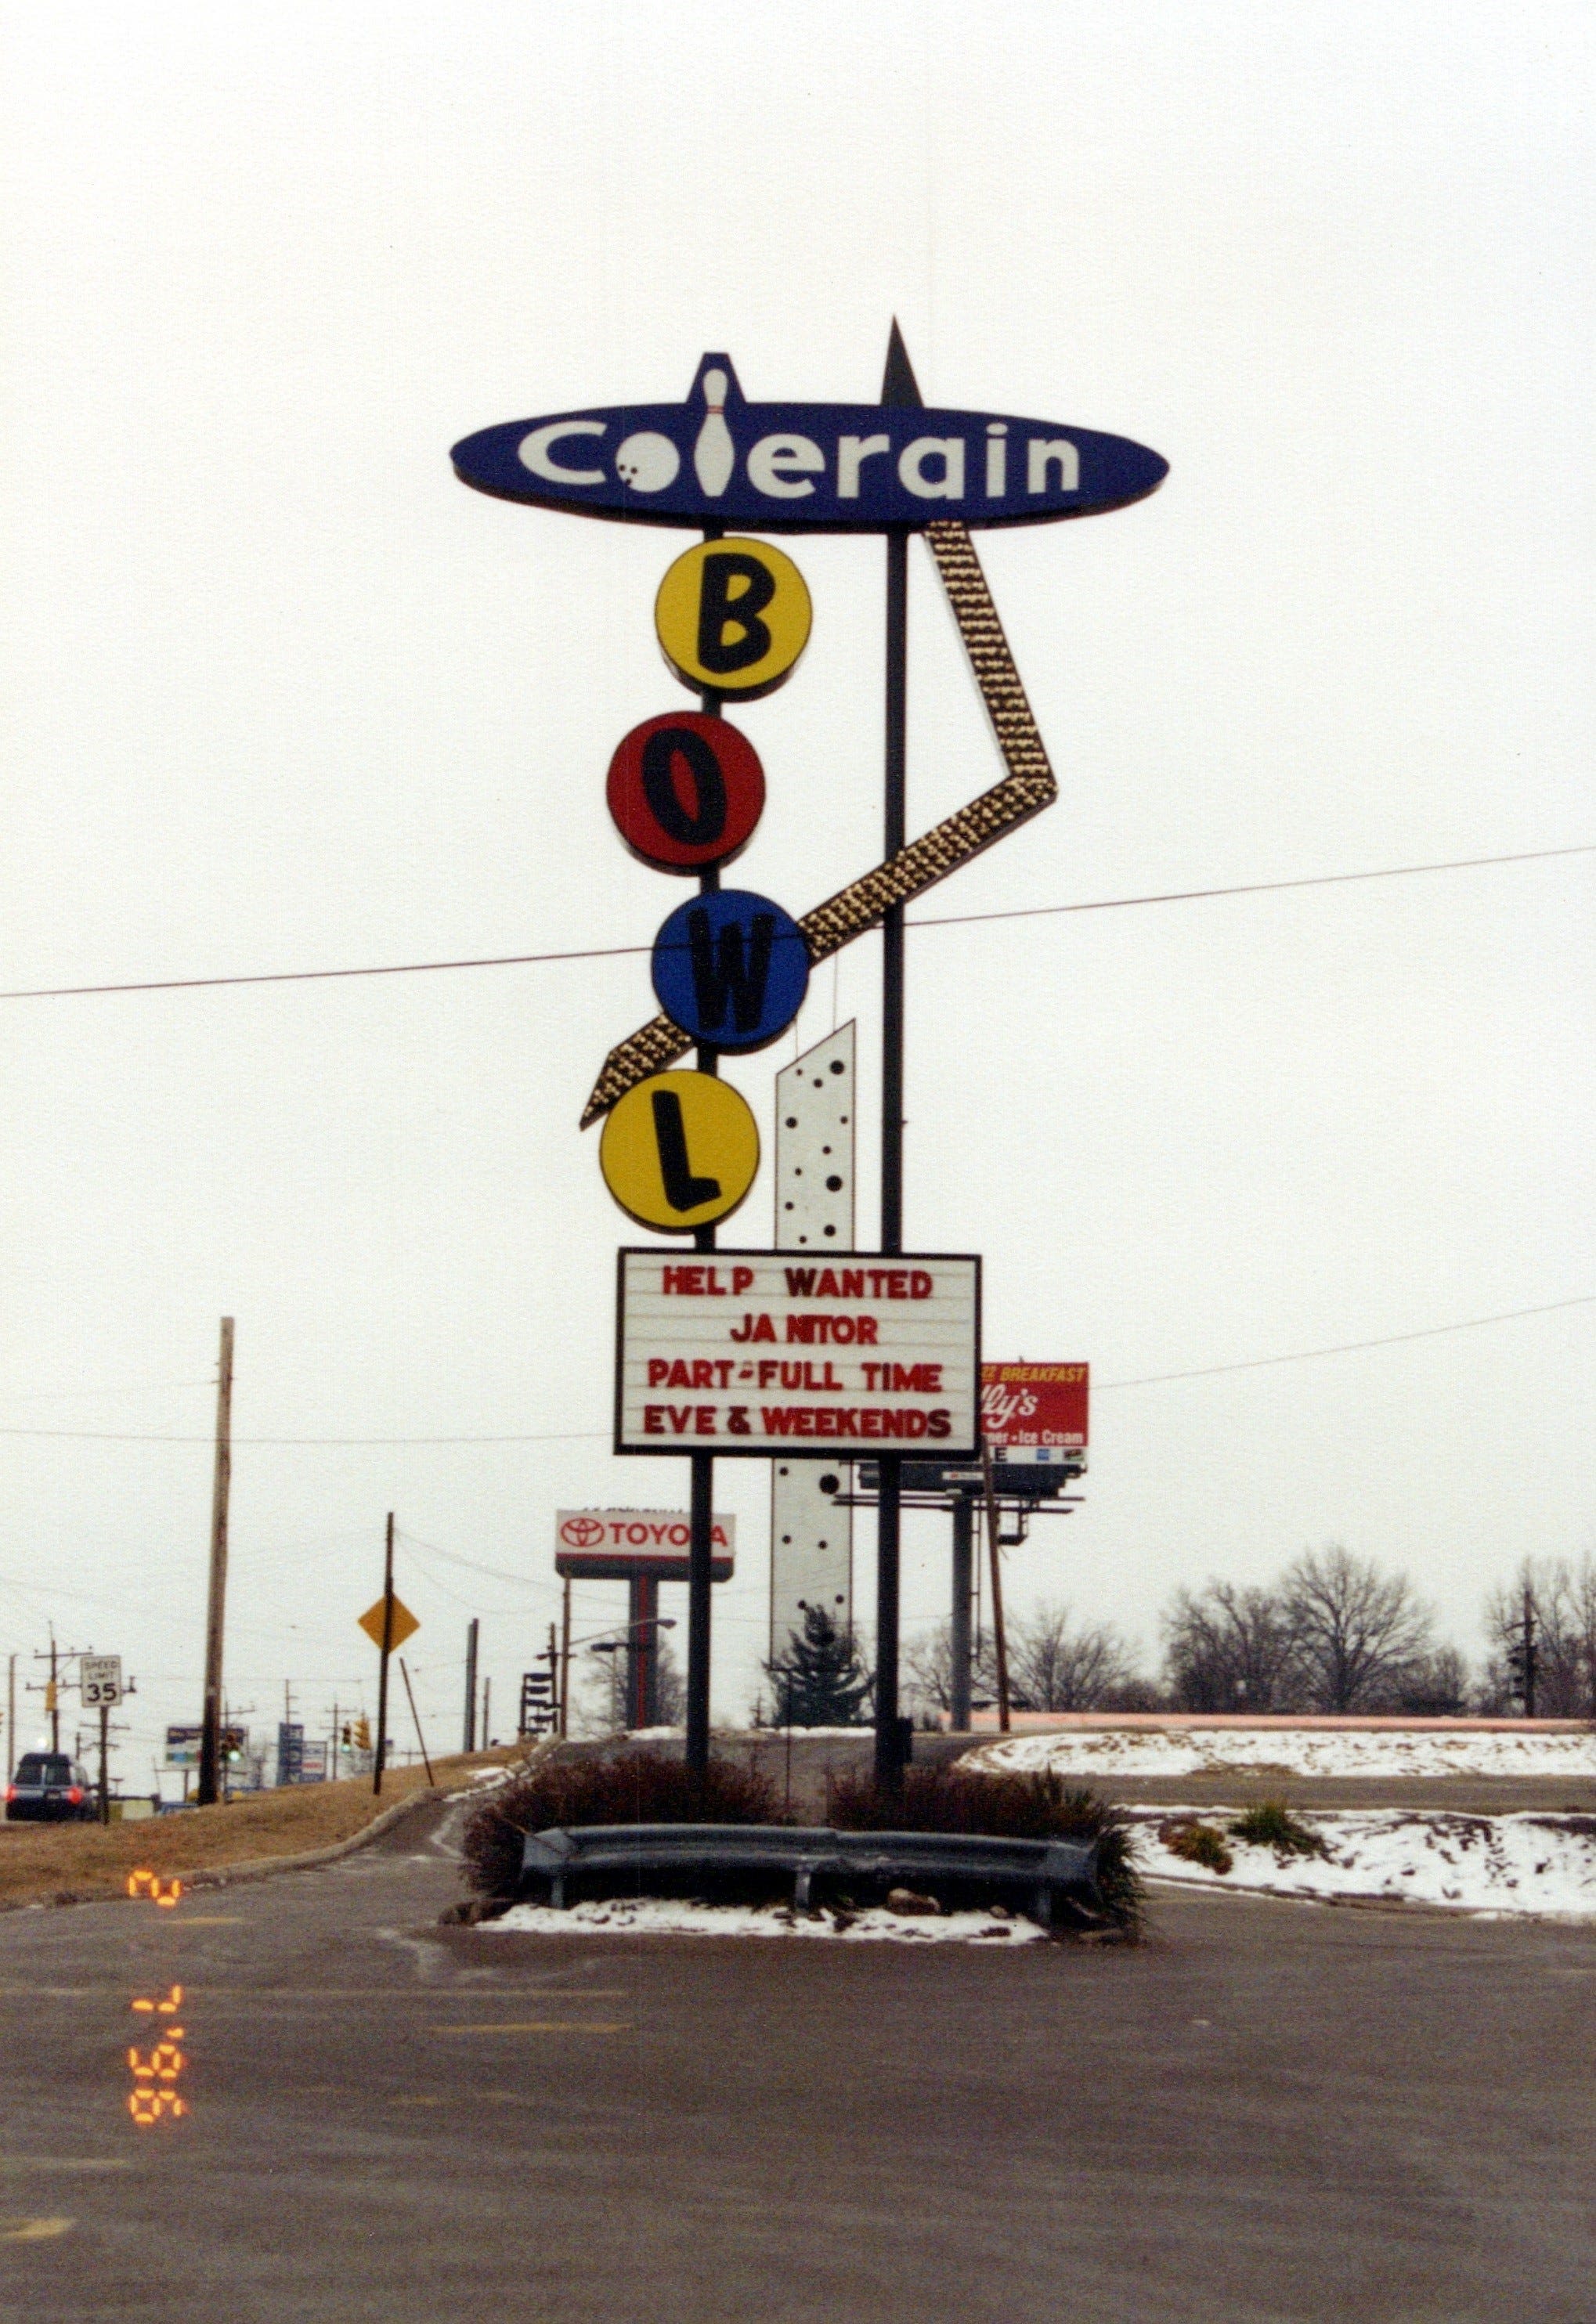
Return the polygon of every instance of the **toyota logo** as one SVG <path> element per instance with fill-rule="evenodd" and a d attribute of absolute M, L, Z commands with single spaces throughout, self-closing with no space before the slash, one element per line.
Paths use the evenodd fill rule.
<path fill-rule="evenodd" d="M 561 1538 L 567 1545 L 579 1548 L 590 1548 L 597 1545 L 604 1540 L 605 1529 L 602 1521 L 596 1517 L 584 1517 L 568 1519 L 561 1526 Z"/>

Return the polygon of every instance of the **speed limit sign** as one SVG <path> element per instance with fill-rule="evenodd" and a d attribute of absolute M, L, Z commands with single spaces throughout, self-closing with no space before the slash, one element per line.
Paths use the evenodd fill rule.
<path fill-rule="evenodd" d="M 80 1699 L 86 1708 L 111 1708 L 119 1705 L 123 1695 L 122 1664 L 120 1655 L 84 1655 L 80 1665 Z"/>

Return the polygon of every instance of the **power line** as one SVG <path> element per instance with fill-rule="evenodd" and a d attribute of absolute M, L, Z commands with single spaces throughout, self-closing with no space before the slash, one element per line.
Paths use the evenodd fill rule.
<path fill-rule="evenodd" d="M 1008 908 L 988 912 L 918 918 L 906 924 L 912 927 L 964 925 L 988 920 L 1027 918 L 1263 893 L 1511 864 L 1596 852 L 1596 844 L 1581 844 L 1571 846 L 1334 874 L 1313 875 L 1182 891 L 1169 891 L 1073 904 Z"/>
<path fill-rule="evenodd" d="M 381 977 L 648 955 L 655 949 L 650 945 L 625 945 L 507 955 L 477 956 L 361 966 L 79 984 L 56 988 L 23 988 L 0 991 L 0 1001 L 144 993 Z M 1519 853 L 1093 900 L 952 915 L 918 917 L 906 922 L 909 927 L 933 927 L 1102 911 L 1501 866 L 1596 853 L 1596 842 Z"/>
<path fill-rule="evenodd" d="M 1453 1333 L 1596 1303 L 1596 1295 L 1582 1295 L 1570 1299 L 1370 1340 L 1164 1374 L 1093 1384 L 1093 1393 L 1208 1377 L 1375 1349 Z"/>
<path fill-rule="evenodd" d="M 1215 1376 L 1371 1350 L 1468 1331 L 1596 1304 L 1596 1293 L 1372 1339 L 1167 1373 L 1093 1383 L 1093 1393 Z M 409 1448 L 609 1441 L 611 1430 L 598 1429 L 522 1434 L 448 1435 L 395 1437 L 234 1436 L 234 1444 L 267 1447 Z M 212 1445 L 213 1434 L 176 1435 L 0 1427 L 0 1438 L 40 1438 L 83 1441 Z M 485 1566 L 410 1537 L 415 1547 L 519 1586 L 526 1578 Z"/>
<path fill-rule="evenodd" d="M 286 1447 L 300 1446 L 395 1448 L 473 1444 L 519 1444 L 609 1439 L 613 1433 L 609 1428 L 586 1431 L 536 1434 L 368 1437 L 244 1436 L 234 1434 L 230 1440 L 235 1446 Z M 117 1443 L 155 1443 L 179 1444 L 215 1444 L 214 1434 L 194 1434 L 136 1432 L 108 1432 L 0 1427 L 0 1437 L 42 1438 Z"/>

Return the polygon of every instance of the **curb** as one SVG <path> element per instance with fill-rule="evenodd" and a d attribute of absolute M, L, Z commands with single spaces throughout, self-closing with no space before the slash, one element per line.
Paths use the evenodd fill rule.
<path fill-rule="evenodd" d="M 187 1894 L 264 1879 L 273 1875 L 315 1868 L 335 1862 L 381 1838 L 406 1816 L 420 1807 L 471 1796 L 470 1791 L 451 1792 L 430 1786 L 408 1794 L 348 1838 L 317 1849 L 281 1857 L 252 1859 L 176 1874 Z M 119 1902 L 121 1890 L 106 1892 L 58 1892 L 55 1895 L 0 1905 L 0 1914 Z"/>
<path fill-rule="evenodd" d="M 411 1794 L 377 1815 L 372 1822 L 346 1839 L 322 1848 L 290 1856 L 255 1859 L 197 1870 L 191 1876 L 177 1875 L 183 1881 L 185 1892 L 220 1887 L 266 1878 L 276 1873 L 314 1868 L 338 1860 L 379 1839 L 414 1810 L 460 1796 L 432 1786 Z"/>

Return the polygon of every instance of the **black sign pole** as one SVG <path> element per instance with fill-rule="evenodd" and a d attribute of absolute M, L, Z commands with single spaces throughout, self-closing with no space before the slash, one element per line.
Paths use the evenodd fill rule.
<path fill-rule="evenodd" d="M 899 1719 L 899 1680 L 901 1456 L 883 1450 L 880 1460 L 878 1508 L 877 1648 L 875 1683 L 875 1775 L 878 1786 L 894 1792 L 902 1784 L 903 1748 Z M 881 1249 L 894 1256 L 902 1250 L 902 1156 L 905 975 L 903 906 L 890 907 L 883 920 Z M 884 853 L 889 861 L 906 844 L 907 657 L 909 533 L 899 529 L 888 531 L 885 660 Z M 890 333 L 881 398 L 885 407 L 917 408 L 923 403 L 896 320 Z"/>
<path fill-rule="evenodd" d="M 373 1787 L 374 1796 L 381 1794 L 387 1738 L 388 1671 L 392 1640 L 394 1596 L 393 1575 L 394 1514 L 389 1511 L 386 1521 L 385 1553 L 377 1730 Z"/>
<path fill-rule="evenodd" d="M 709 1758 L 714 1455 L 695 1452 L 690 1457 L 687 1661 L 684 1748 L 685 1762 L 689 1773 L 702 1776 L 706 1771 Z M 700 1043 L 697 1052 L 697 1069 L 713 1076 L 718 1070 L 718 1054 L 715 1047 Z M 713 1250 L 716 1245 L 714 1223 L 695 1229 L 695 1245 L 700 1250 Z M 719 869 L 712 865 L 700 874 L 700 893 L 710 894 L 719 889 Z M 703 714 L 713 718 L 721 715 L 721 699 L 713 690 L 701 695 Z M 720 538 L 720 527 L 705 527 L 706 540 Z M 651 1634 L 650 1643 L 657 1645 L 657 1632 Z"/>

